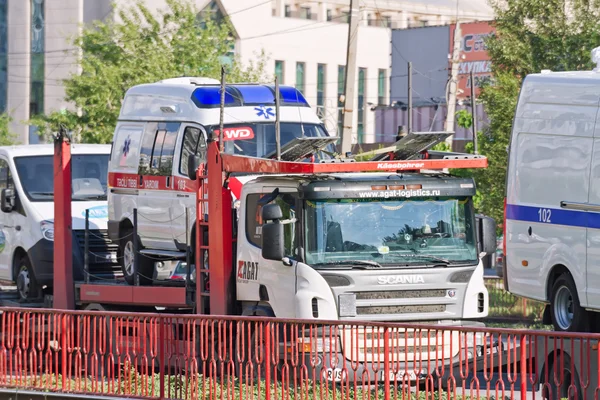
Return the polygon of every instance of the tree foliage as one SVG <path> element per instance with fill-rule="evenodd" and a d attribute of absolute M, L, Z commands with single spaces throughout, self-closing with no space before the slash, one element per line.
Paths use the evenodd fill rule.
<path fill-rule="evenodd" d="M 105 22 L 96 22 L 91 26 L 83 28 L 81 35 L 75 38 L 73 42 L 75 48 L 80 50 L 79 66 L 81 72 L 73 75 L 64 81 L 67 101 L 71 102 L 77 111 L 66 110 L 37 118 L 32 121 L 44 134 L 57 131 L 61 123 L 76 134 L 81 141 L 89 143 L 107 143 L 111 140 L 125 92 L 132 86 L 180 76 L 198 76 L 220 79 L 220 67 L 229 56 L 227 81 L 259 81 L 264 79 L 264 65 L 266 60 L 264 54 L 257 55 L 257 62 L 243 66 L 238 58 L 231 55 L 234 44 L 233 29 L 227 20 L 219 22 L 202 16 L 190 0 L 167 0 L 167 9 L 153 13 L 140 1 L 126 8 L 118 8 L 114 5 L 116 15 Z"/>
<path fill-rule="evenodd" d="M 12 145 L 16 143 L 17 139 L 15 134 L 10 131 L 10 123 L 12 120 L 8 114 L 4 113 L 5 114 L 0 114 L 0 146 Z"/>
<path fill-rule="evenodd" d="M 478 211 L 495 218 L 499 224 L 503 219 L 503 203 L 504 199 L 509 139 L 520 87 L 522 80 L 527 74 L 540 72 L 543 68 L 556 71 L 571 70 L 587 70 L 592 69 L 591 50 L 600 45 L 600 0 L 488 0 L 494 10 L 496 17 L 495 23 L 496 33 L 487 39 L 488 52 L 491 59 L 495 82 L 483 88 L 480 98 L 490 119 L 490 125 L 478 134 L 479 153 L 488 156 L 488 168 L 484 170 L 476 170 L 472 171 L 478 187 L 479 194 L 477 200 Z"/>

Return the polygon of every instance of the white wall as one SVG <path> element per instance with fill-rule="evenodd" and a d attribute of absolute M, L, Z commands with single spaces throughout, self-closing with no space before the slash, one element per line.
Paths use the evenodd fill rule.
<path fill-rule="evenodd" d="M 346 57 L 348 33 L 348 24 L 300 19 L 276 17 L 272 17 L 272 5 L 259 0 L 246 0 L 241 8 L 237 0 L 223 0 L 223 4 L 231 15 L 232 22 L 239 36 L 238 51 L 243 61 L 252 60 L 263 48 L 270 59 L 267 72 L 274 76 L 275 59 L 285 61 L 284 84 L 295 85 L 297 61 L 306 63 L 305 78 L 305 96 L 312 106 L 316 106 L 317 94 L 317 64 L 327 64 L 326 75 L 325 102 L 327 119 L 326 126 L 333 135 L 337 129 L 337 106 L 338 66 L 346 64 Z M 365 142 L 369 143 L 374 141 L 375 115 L 366 104 L 370 102 L 376 104 L 378 99 L 377 84 L 378 69 L 390 69 L 390 30 L 386 28 L 359 26 L 358 37 L 357 67 L 367 68 L 365 113 Z M 354 131 L 356 131 L 358 114 L 355 112 Z M 359 101 L 354 97 L 354 110 Z M 239 12 L 240 8 L 247 11 Z"/>

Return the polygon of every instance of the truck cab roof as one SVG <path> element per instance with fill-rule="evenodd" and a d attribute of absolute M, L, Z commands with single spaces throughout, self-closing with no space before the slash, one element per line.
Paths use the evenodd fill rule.
<path fill-rule="evenodd" d="M 270 184 L 282 184 L 294 182 L 299 189 L 301 197 L 309 199 L 368 198 L 392 198 L 462 196 L 475 196 L 476 188 L 473 178 L 462 178 L 444 174 L 400 173 L 338 173 L 333 174 L 278 176 L 262 176 L 255 179 L 258 184 L 263 185 L 268 182 Z"/>

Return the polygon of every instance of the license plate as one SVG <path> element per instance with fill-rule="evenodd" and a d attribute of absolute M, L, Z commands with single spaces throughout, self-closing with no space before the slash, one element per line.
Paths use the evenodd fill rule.
<path fill-rule="evenodd" d="M 398 372 L 390 371 L 389 374 L 389 378 L 390 382 L 402 382 L 407 380 L 410 381 L 416 381 L 417 379 L 417 374 L 414 370 L 411 370 L 407 371 L 396 371 Z M 382 381 L 384 376 L 385 372 L 383 372 L 382 375 Z M 422 375 L 422 372 L 419 372 L 419 376 Z"/>
<path fill-rule="evenodd" d="M 339 382 L 346 379 L 346 372 L 339 368 L 331 369 L 333 368 L 327 368 L 326 371 L 326 377 L 327 381 Z"/>

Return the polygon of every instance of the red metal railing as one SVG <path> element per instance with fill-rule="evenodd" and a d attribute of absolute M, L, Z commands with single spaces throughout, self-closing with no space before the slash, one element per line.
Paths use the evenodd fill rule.
<path fill-rule="evenodd" d="M 5 308 L 0 316 L 2 335 L 0 342 L 0 389 L 126 397 L 189 399 L 389 399 L 494 398 L 542 398 L 544 394 L 554 398 L 597 398 L 600 380 L 598 342 L 599 334 L 560 334 L 555 332 L 398 324 L 325 322 L 250 318 L 187 316 L 181 315 L 78 312 Z"/>

